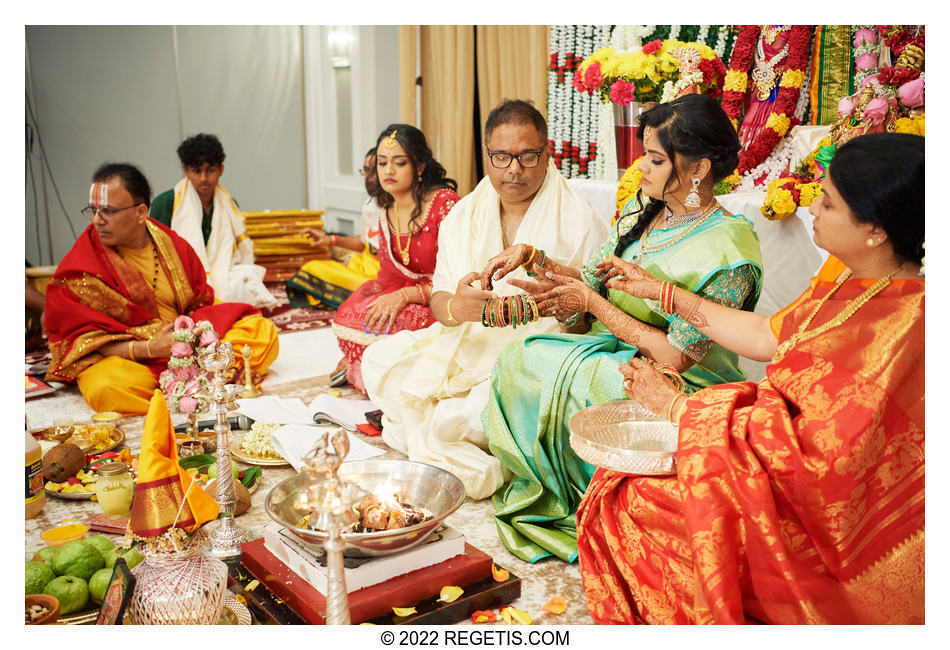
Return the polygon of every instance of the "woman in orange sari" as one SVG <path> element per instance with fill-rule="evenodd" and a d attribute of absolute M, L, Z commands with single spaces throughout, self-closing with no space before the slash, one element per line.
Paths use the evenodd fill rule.
<path fill-rule="evenodd" d="M 772 317 L 729 309 L 677 288 L 673 297 L 675 309 L 711 339 L 747 357 L 773 361 L 759 385 L 745 382 L 712 386 L 688 396 L 677 392 L 667 378 L 639 359 L 621 367 L 628 394 L 680 424 L 676 477 L 639 477 L 598 469 L 578 510 L 579 558 L 589 609 L 596 620 L 606 623 L 924 623 L 924 283 L 921 274 L 924 232 L 924 142 L 918 135 L 874 134 L 857 138 L 838 149 L 823 185 L 824 195 L 812 205 L 815 243 L 832 255 L 800 299 Z M 613 286 L 640 297 L 657 299 L 664 287 L 635 266 L 614 258 L 603 263 Z"/>

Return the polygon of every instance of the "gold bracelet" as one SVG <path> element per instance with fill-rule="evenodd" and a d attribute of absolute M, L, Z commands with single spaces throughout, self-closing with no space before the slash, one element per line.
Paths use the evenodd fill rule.
<path fill-rule="evenodd" d="M 146 339 L 146 345 L 147 357 L 149 358 L 153 358 L 151 353 L 150 350 L 150 339 Z"/>
<path fill-rule="evenodd" d="M 537 250 L 533 245 L 532 248 L 532 252 L 527 261 L 522 264 L 521 266 L 526 269 L 529 264 L 530 264 L 537 251 Z"/>
<path fill-rule="evenodd" d="M 446 307 L 448 318 L 453 321 L 457 323 L 461 324 L 461 322 L 453 317 L 450 307 L 451 303 L 454 298 L 454 294 L 453 296 L 449 298 Z"/>
<path fill-rule="evenodd" d="M 677 394 L 672 401 L 668 413 L 668 421 L 675 426 L 678 426 L 678 421 L 676 422 L 673 421 L 673 411 L 677 402 L 680 397 L 686 397 L 685 393 L 681 393 L 683 392 Z"/>
<path fill-rule="evenodd" d="M 137 361 L 137 360 L 134 354 L 134 341 L 129 341 L 128 351 L 129 359 L 134 362 Z"/>

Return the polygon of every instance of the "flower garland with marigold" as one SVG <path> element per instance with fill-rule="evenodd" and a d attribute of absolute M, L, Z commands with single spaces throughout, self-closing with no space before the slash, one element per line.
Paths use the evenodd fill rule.
<path fill-rule="evenodd" d="M 789 50 L 785 60 L 786 68 L 780 79 L 778 93 L 765 126 L 745 150 L 741 151 L 738 169 L 740 176 L 763 162 L 787 133 L 799 121 L 793 116 L 805 79 L 805 70 L 808 62 L 811 28 L 806 25 L 793 25 L 789 32 Z M 757 25 L 745 25 L 741 30 L 733 50 L 725 80 L 722 107 L 738 132 L 742 108 L 743 99 L 749 83 L 749 73 L 754 57 L 756 43 L 761 33 L 761 27 Z"/>
<path fill-rule="evenodd" d="M 833 146 L 833 142 L 831 136 L 826 136 L 808 156 L 802 160 L 791 175 L 773 180 L 768 183 L 766 192 L 767 196 L 761 208 L 762 215 L 771 220 L 778 220 L 786 218 L 795 212 L 797 208 L 810 206 L 813 201 L 822 194 L 821 181 L 824 175 L 824 168 L 818 165 L 816 159 L 823 148 Z"/>

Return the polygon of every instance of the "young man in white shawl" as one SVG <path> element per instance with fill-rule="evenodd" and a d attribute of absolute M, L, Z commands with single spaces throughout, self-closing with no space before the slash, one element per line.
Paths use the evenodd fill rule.
<path fill-rule="evenodd" d="M 274 307 L 277 301 L 263 284 L 265 268 L 254 264 L 253 242 L 247 237 L 243 216 L 233 198 L 219 183 L 224 167 L 225 156 L 222 145 L 216 136 L 208 134 L 198 134 L 183 141 L 177 150 L 185 177 L 174 188 L 156 196 L 151 205 L 149 216 L 171 228 L 191 245 L 202 262 L 216 297 L 226 302 L 243 302 L 259 307 Z"/>
<path fill-rule="evenodd" d="M 422 330 L 404 331 L 369 346 L 362 357 L 363 377 L 369 397 L 383 412 L 383 439 L 389 446 L 408 455 L 411 460 L 429 463 L 453 472 L 463 481 L 468 497 L 485 499 L 504 483 L 503 465 L 489 454 L 480 415 L 488 400 L 491 369 L 499 353 L 512 339 L 559 330 L 555 318 L 543 318 L 515 329 L 482 326 L 482 312 L 486 299 L 521 293 L 510 280 L 529 281 L 524 267 L 493 283 L 493 291 L 479 290 L 479 274 L 490 258 L 518 242 L 534 244 L 550 258 L 575 267 L 584 263 L 607 236 L 609 224 L 595 213 L 588 201 L 567 183 L 550 160 L 545 119 L 529 101 L 505 100 L 490 113 L 485 125 L 485 147 L 490 160 L 487 174 L 471 193 L 460 200 L 442 222 L 430 306 L 438 322 Z M 531 271 L 540 260 L 540 255 L 526 268 Z"/>

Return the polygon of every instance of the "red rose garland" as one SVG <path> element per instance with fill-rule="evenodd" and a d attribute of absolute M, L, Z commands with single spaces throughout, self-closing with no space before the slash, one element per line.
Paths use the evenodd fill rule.
<path fill-rule="evenodd" d="M 800 94 L 805 71 L 808 61 L 811 28 L 806 25 L 794 25 L 789 32 L 789 49 L 786 59 L 786 71 L 779 82 L 779 88 L 769 123 L 762 129 L 747 149 L 740 153 L 738 173 L 743 174 L 762 163 L 786 134 L 789 128 L 797 123 L 794 112 Z M 755 45 L 761 31 L 759 25 L 747 25 L 742 27 L 732 54 L 721 106 L 738 130 L 743 98 L 748 84 L 748 73 L 754 57 Z M 787 85 L 783 83 L 786 76 L 790 78 L 798 77 L 798 82 Z M 778 128 L 773 128 L 769 124 L 779 124 Z"/>

